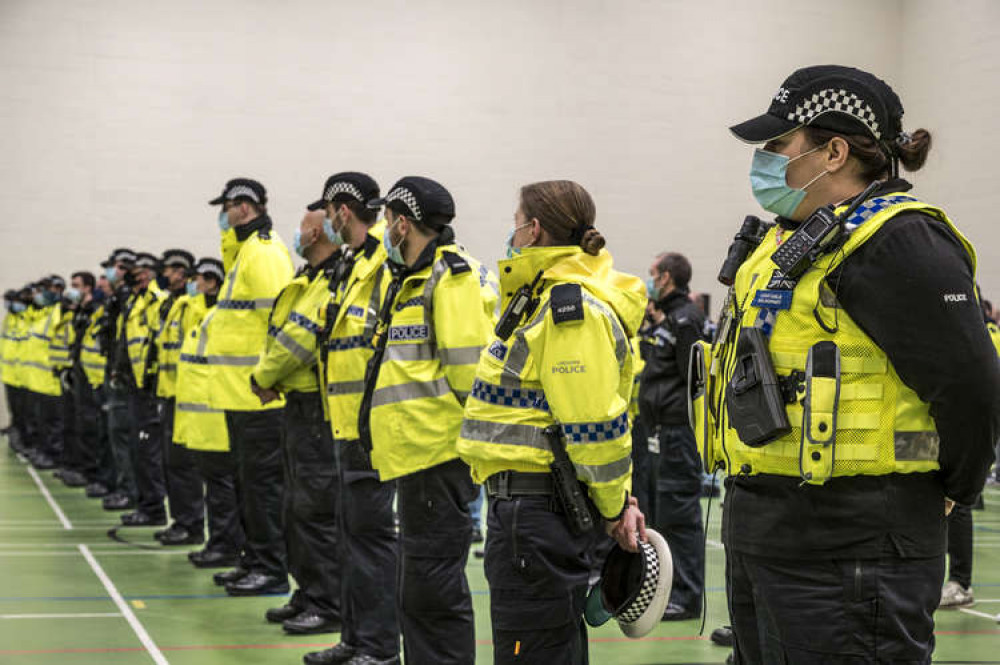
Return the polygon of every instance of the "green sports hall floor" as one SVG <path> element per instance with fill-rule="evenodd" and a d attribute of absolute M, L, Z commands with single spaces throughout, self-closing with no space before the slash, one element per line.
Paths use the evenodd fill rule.
<path fill-rule="evenodd" d="M 5 440 L 0 443 L 0 664 L 95 664 L 170 663 L 176 665 L 215 664 L 300 663 L 303 653 L 331 644 L 336 635 L 289 637 L 262 618 L 266 608 L 281 603 L 282 597 L 232 599 L 212 583 L 210 571 L 193 570 L 181 549 L 145 549 L 111 541 L 106 534 L 118 515 L 103 512 L 98 501 L 85 499 L 82 491 L 66 488 L 48 472 L 35 472 L 8 451 Z M 975 513 L 976 530 L 974 584 L 978 602 L 971 610 L 938 612 L 936 663 L 1000 663 L 1000 626 L 993 617 L 1000 612 L 1000 489 L 987 489 L 987 511 Z M 724 663 L 727 651 L 698 635 L 699 621 L 678 624 L 662 624 L 645 640 L 626 640 L 614 625 L 591 631 L 591 662 L 597 664 Z M 718 541 L 718 506 L 714 505 L 707 557 L 708 611 L 706 634 L 724 622 L 723 554 Z M 467 568 L 477 613 L 478 663 L 492 663 L 488 614 L 488 592 L 480 559 L 471 558 Z M 150 529 L 134 529 L 124 535 L 137 544 L 154 545 Z"/>

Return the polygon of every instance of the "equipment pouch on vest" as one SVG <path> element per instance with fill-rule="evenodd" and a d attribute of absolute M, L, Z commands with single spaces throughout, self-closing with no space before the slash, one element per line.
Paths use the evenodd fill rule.
<path fill-rule="evenodd" d="M 831 341 L 821 341 L 811 347 L 807 357 L 805 382 L 806 392 L 803 402 L 802 435 L 800 447 L 800 471 L 803 479 L 811 483 L 820 484 L 832 477 L 837 427 L 837 413 L 839 405 L 841 376 L 839 347 Z"/>
<path fill-rule="evenodd" d="M 705 472 L 712 474 L 715 444 L 714 436 L 715 428 L 708 401 L 708 382 L 712 358 L 710 345 L 703 341 L 698 341 L 691 347 L 688 376 L 688 407 L 689 423 L 695 436 L 697 448 L 702 460 Z"/>
<path fill-rule="evenodd" d="M 756 447 L 762 446 L 791 431 L 785 408 L 782 392 L 770 355 L 766 338 L 759 328 L 749 327 L 741 329 L 736 348 L 735 367 L 730 381 L 726 388 L 726 401 L 729 418 L 741 441 L 747 446 Z"/>

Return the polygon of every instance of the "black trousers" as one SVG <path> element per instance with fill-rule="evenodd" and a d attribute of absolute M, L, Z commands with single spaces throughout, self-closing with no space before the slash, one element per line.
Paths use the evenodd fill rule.
<path fill-rule="evenodd" d="M 68 391 L 65 387 L 60 398 L 62 409 L 63 422 L 62 451 L 58 461 L 61 468 L 72 470 L 79 470 L 81 459 L 80 443 L 77 426 L 75 401 L 72 386 Z"/>
<path fill-rule="evenodd" d="M 944 573 L 944 558 L 906 559 L 890 556 L 877 559 L 821 560 L 783 560 L 743 554 L 727 549 L 727 582 L 737 665 L 870 665 L 888 663 L 895 665 L 928 665 L 934 648 L 933 614 L 939 603 Z"/>
<path fill-rule="evenodd" d="M 113 387 L 107 382 L 105 386 L 108 429 L 108 438 L 114 462 L 115 474 L 114 489 L 118 492 L 133 499 L 137 499 L 137 495 L 130 440 L 131 431 L 129 413 L 129 395 L 123 387 Z"/>
<path fill-rule="evenodd" d="M 108 388 L 101 386 L 94 389 L 94 395 L 98 410 L 98 435 L 96 457 L 96 467 L 95 480 L 111 491 L 117 491 L 118 473 L 114 452 L 111 443 L 110 435 L 109 414 L 110 410 L 107 396 Z"/>
<path fill-rule="evenodd" d="M 655 494 L 655 488 L 653 480 L 656 474 L 652 464 L 659 459 L 649 452 L 648 435 L 643 422 L 640 418 L 636 418 L 633 423 L 632 430 L 632 448 L 631 457 L 633 466 L 632 483 L 632 495 L 636 497 L 640 510 L 649 519 L 652 515 L 651 503 Z"/>
<path fill-rule="evenodd" d="M 673 559 L 673 584 L 669 602 L 689 610 L 700 610 L 703 600 L 705 568 L 705 551 L 701 504 L 702 484 L 702 467 L 692 430 L 687 425 L 675 426 L 660 425 L 659 430 L 659 456 L 655 482 L 656 498 L 651 524 L 667 540 Z"/>
<path fill-rule="evenodd" d="M 240 511 L 238 496 L 237 466 L 235 456 L 230 452 L 190 451 L 194 458 L 205 488 L 205 504 L 209 537 L 205 546 L 206 550 L 236 556 L 241 554 L 245 543 L 245 538 Z"/>
<path fill-rule="evenodd" d="M 170 398 L 164 399 L 160 398 L 159 404 L 162 426 L 163 463 L 169 512 L 173 522 L 185 529 L 190 533 L 200 533 L 204 532 L 205 514 L 204 488 L 202 478 L 198 470 L 195 452 L 183 446 L 173 443 L 174 419 L 174 399 Z"/>
<path fill-rule="evenodd" d="M 25 391 L 23 388 L 13 386 L 8 384 L 4 384 L 4 389 L 8 406 L 9 416 L 9 427 L 11 428 L 8 435 L 8 439 L 15 448 L 19 448 L 26 444 L 25 423 L 26 416 L 24 412 L 24 400 L 23 395 Z"/>
<path fill-rule="evenodd" d="M 341 640 L 365 654 L 381 659 L 388 659 L 399 655 L 399 626 L 397 604 L 397 579 L 398 543 L 393 517 L 394 483 L 381 483 L 377 472 L 372 469 L 369 456 L 359 441 L 337 441 L 335 447 L 342 510 L 340 525 L 342 564 Z"/>
<path fill-rule="evenodd" d="M 236 459 L 241 512 L 246 541 L 244 547 L 244 565 L 255 571 L 284 579 L 287 575 L 286 555 L 283 520 L 284 484 L 284 466 L 282 457 L 283 409 L 256 411 L 227 411 L 225 415 L 232 451 Z"/>
<path fill-rule="evenodd" d="M 155 517 L 165 516 L 164 500 L 166 493 L 163 463 L 163 436 L 159 405 L 156 396 L 145 390 L 130 391 L 128 398 L 128 413 L 130 424 L 130 440 L 137 497 L 137 510 Z"/>
<path fill-rule="evenodd" d="M 36 447 L 38 451 L 43 453 L 54 460 L 59 460 L 63 452 L 63 439 L 65 431 L 65 404 L 62 396 L 35 394 L 34 402 L 35 408 L 36 436 Z"/>
<path fill-rule="evenodd" d="M 397 484 L 400 533 L 399 579 L 400 619 L 406 662 L 410 665 L 454 663 L 471 664 L 475 659 L 475 636 L 472 600 L 465 572 L 472 535 L 472 527 L 468 504 L 475 499 L 478 489 L 472 481 L 469 468 L 463 461 L 457 459 L 398 479 Z"/>
<path fill-rule="evenodd" d="M 90 385 L 82 368 L 77 364 L 72 371 L 72 396 L 75 418 L 75 449 L 72 458 L 72 467 L 84 475 L 89 483 L 98 480 L 97 474 L 100 427 L 100 409 L 94 388 Z"/>
<path fill-rule="evenodd" d="M 331 619 L 339 619 L 341 600 L 341 559 L 339 531 L 340 492 L 332 432 L 325 419 L 320 393 L 289 392 L 286 396 L 284 444 L 286 456 L 285 531 L 289 570 L 299 587 L 292 601 L 296 607 L 311 610 Z"/>
<path fill-rule="evenodd" d="M 973 520 L 971 507 L 956 504 L 947 519 L 948 537 L 947 553 L 949 558 L 948 573 L 948 579 L 957 582 L 967 589 L 971 586 L 973 559 Z"/>
<path fill-rule="evenodd" d="M 490 589 L 490 606 L 494 648 L 494 664 L 499 665 L 581 665 L 589 662 L 586 627 L 583 615 L 591 574 L 599 565 L 596 553 L 604 531 L 578 535 L 571 531 L 563 514 L 557 510 L 554 497 L 538 496 L 521 496 L 507 500 L 491 497 L 489 501 L 485 570 Z"/>

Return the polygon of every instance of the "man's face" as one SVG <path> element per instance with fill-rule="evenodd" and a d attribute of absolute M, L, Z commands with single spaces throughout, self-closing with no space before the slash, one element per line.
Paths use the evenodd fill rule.
<path fill-rule="evenodd" d="M 175 290 L 182 287 L 187 280 L 186 272 L 184 268 L 180 266 L 166 266 L 163 271 L 164 277 L 167 279 L 170 290 Z"/>
<path fill-rule="evenodd" d="M 97 284 L 98 288 L 107 295 L 110 296 L 113 291 L 111 284 L 105 276 L 98 277 Z"/>
<path fill-rule="evenodd" d="M 238 226 L 244 224 L 250 219 L 251 211 L 250 205 L 245 201 L 226 201 L 224 204 L 224 209 L 228 214 L 228 218 L 230 226 Z"/>

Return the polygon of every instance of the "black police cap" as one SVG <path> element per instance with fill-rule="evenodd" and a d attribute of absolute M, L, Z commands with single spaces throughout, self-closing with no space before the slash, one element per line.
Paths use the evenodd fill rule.
<path fill-rule="evenodd" d="M 16 300 L 18 296 L 16 291 L 11 289 L 7 289 L 3 295 L 3 299 L 7 301 L 11 301 Z"/>
<path fill-rule="evenodd" d="M 159 259 L 154 255 L 149 253 L 141 252 L 136 255 L 136 259 L 134 263 L 135 267 L 144 268 L 150 268 L 155 270 L 159 269 L 160 265 Z"/>
<path fill-rule="evenodd" d="M 903 108 L 900 99 L 888 84 L 870 73 L 855 68 L 836 65 L 821 65 L 799 69 L 786 79 L 775 95 L 766 113 L 731 127 L 730 131 L 740 139 L 749 143 L 764 143 L 779 137 L 803 126 L 810 126 L 848 134 L 866 134 L 881 142 L 888 143 L 898 139 L 902 131 Z"/>
<path fill-rule="evenodd" d="M 221 205 L 228 201 L 243 199 L 251 201 L 257 204 L 267 204 L 267 198 L 266 190 L 262 184 L 255 180 L 244 178 L 236 178 L 227 182 L 219 196 L 209 201 L 209 205 Z"/>
<path fill-rule="evenodd" d="M 388 207 L 419 222 L 434 220 L 441 223 L 449 223 L 455 217 L 455 206 L 453 198 L 449 191 L 439 183 L 431 179 L 418 176 L 407 176 L 396 182 L 385 197 L 367 202 L 369 208 Z"/>
<path fill-rule="evenodd" d="M 136 253 L 130 249 L 126 248 L 117 248 L 112 251 L 108 259 L 101 263 L 100 265 L 105 268 L 114 266 L 119 263 L 133 264 L 136 259 Z"/>
<path fill-rule="evenodd" d="M 224 279 L 225 275 L 223 262 L 218 259 L 211 257 L 205 257 L 198 260 L 195 266 L 195 273 L 202 275 L 215 277 L 221 283 Z"/>
<path fill-rule="evenodd" d="M 370 201 L 379 197 L 380 193 L 379 187 L 375 180 L 366 174 L 358 172 L 343 172 L 331 176 L 326 180 L 320 198 L 307 206 L 308 210 L 313 211 L 321 209 L 336 199 L 345 199 L 349 197 L 364 205 Z"/>
<path fill-rule="evenodd" d="M 167 249 L 163 254 L 161 262 L 164 267 L 172 266 L 182 267 L 186 270 L 192 270 L 195 264 L 195 259 L 193 255 L 185 250 L 177 249 Z"/>

